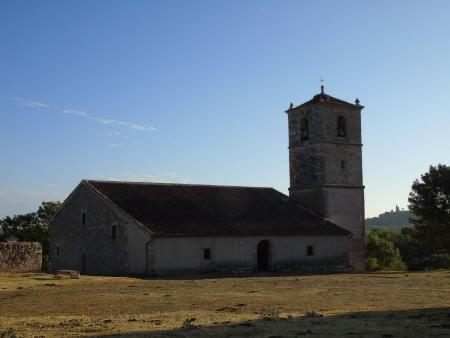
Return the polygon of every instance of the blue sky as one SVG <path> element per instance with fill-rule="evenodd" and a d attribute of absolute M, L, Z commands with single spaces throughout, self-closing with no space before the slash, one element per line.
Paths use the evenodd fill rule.
<path fill-rule="evenodd" d="M 366 188 L 366 216 L 372 216 L 398 205 L 405 208 L 412 181 L 432 165 L 449 162 L 450 148 L 450 111 L 448 99 L 450 91 L 450 1 L 64 1 L 2 1 L 0 7 L 0 217 L 33 210 L 43 200 L 63 200 L 82 178 L 267 186 L 286 192 L 289 185 L 287 138 L 287 117 L 283 112 L 291 101 L 298 104 L 309 99 L 319 91 L 319 78 L 324 76 L 326 93 L 352 102 L 358 96 L 363 104 L 364 181 Z"/>

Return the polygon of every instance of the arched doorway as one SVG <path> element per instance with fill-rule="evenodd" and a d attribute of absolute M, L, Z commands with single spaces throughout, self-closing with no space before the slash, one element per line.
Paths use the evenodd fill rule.
<path fill-rule="evenodd" d="M 269 270 L 269 266 L 270 248 L 270 244 L 267 240 L 263 240 L 258 243 L 257 248 L 257 271 L 265 271 Z"/>

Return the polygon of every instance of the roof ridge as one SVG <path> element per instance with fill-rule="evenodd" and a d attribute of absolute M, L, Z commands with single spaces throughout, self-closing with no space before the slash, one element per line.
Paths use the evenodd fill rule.
<path fill-rule="evenodd" d="M 236 188 L 240 188 L 261 189 L 275 189 L 272 187 L 248 186 L 230 185 L 208 184 L 197 184 L 187 183 L 165 182 L 156 182 L 134 181 L 126 181 L 106 180 L 86 179 L 81 180 L 87 182 L 105 183 L 118 184 L 151 185 L 157 185 L 180 186 L 185 186 L 208 187 L 213 187 Z"/>

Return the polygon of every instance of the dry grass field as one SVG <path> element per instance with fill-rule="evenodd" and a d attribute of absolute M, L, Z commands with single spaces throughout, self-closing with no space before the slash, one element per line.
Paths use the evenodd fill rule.
<path fill-rule="evenodd" d="M 139 278 L 82 276 L 79 280 L 57 279 L 45 274 L 0 274 L 0 335 L 11 327 L 19 336 L 32 337 L 88 336 L 161 337 L 209 336 L 238 337 L 296 337 L 300 336 L 323 337 L 331 336 L 356 337 L 450 337 L 450 271 L 436 271 L 416 273 L 381 273 L 278 276 L 225 277 L 209 276 L 189 278 Z"/>

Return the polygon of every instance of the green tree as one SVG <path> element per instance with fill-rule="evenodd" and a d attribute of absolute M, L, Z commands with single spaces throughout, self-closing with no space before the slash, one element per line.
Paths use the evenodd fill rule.
<path fill-rule="evenodd" d="M 6 236 L 15 237 L 22 241 L 28 240 L 29 237 L 32 237 L 32 230 L 36 221 L 36 213 L 27 213 L 29 214 L 16 215 L 12 217 L 7 216 L 0 221 L 1 226 Z"/>
<path fill-rule="evenodd" d="M 19 241 L 33 241 L 41 243 L 43 250 L 43 266 L 45 270 L 48 266 L 49 256 L 49 234 L 48 223 L 61 205 L 61 202 L 42 202 L 42 203 L 36 212 L 20 215 L 16 215 L 12 217 L 8 216 L 0 220 L 0 225 L 6 235 L 12 236 L 16 237 Z"/>
<path fill-rule="evenodd" d="M 430 166 L 429 172 L 421 175 L 421 180 L 415 180 L 412 186 L 412 190 L 409 196 L 409 209 L 418 217 L 414 221 L 414 226 L 412 230 L 403 234 L 408 235 L 416 247 L 416 251 L 414 261 L 418 268 L 421 266 L 436 267 L 450 267 L 450 167 L 445 165 L 440 164 L 436 167 Z"/>
<path fill-rule="evenodd" d="M 391 230 L 383 229 L 374 229 L 367 232 L 366 237 L 366 249 L 368 266 L 369 270 L 402 270 L 406 269 L 406 265 L 402 261 L 398 247 L 395 244 L 397 234 Z"/>

